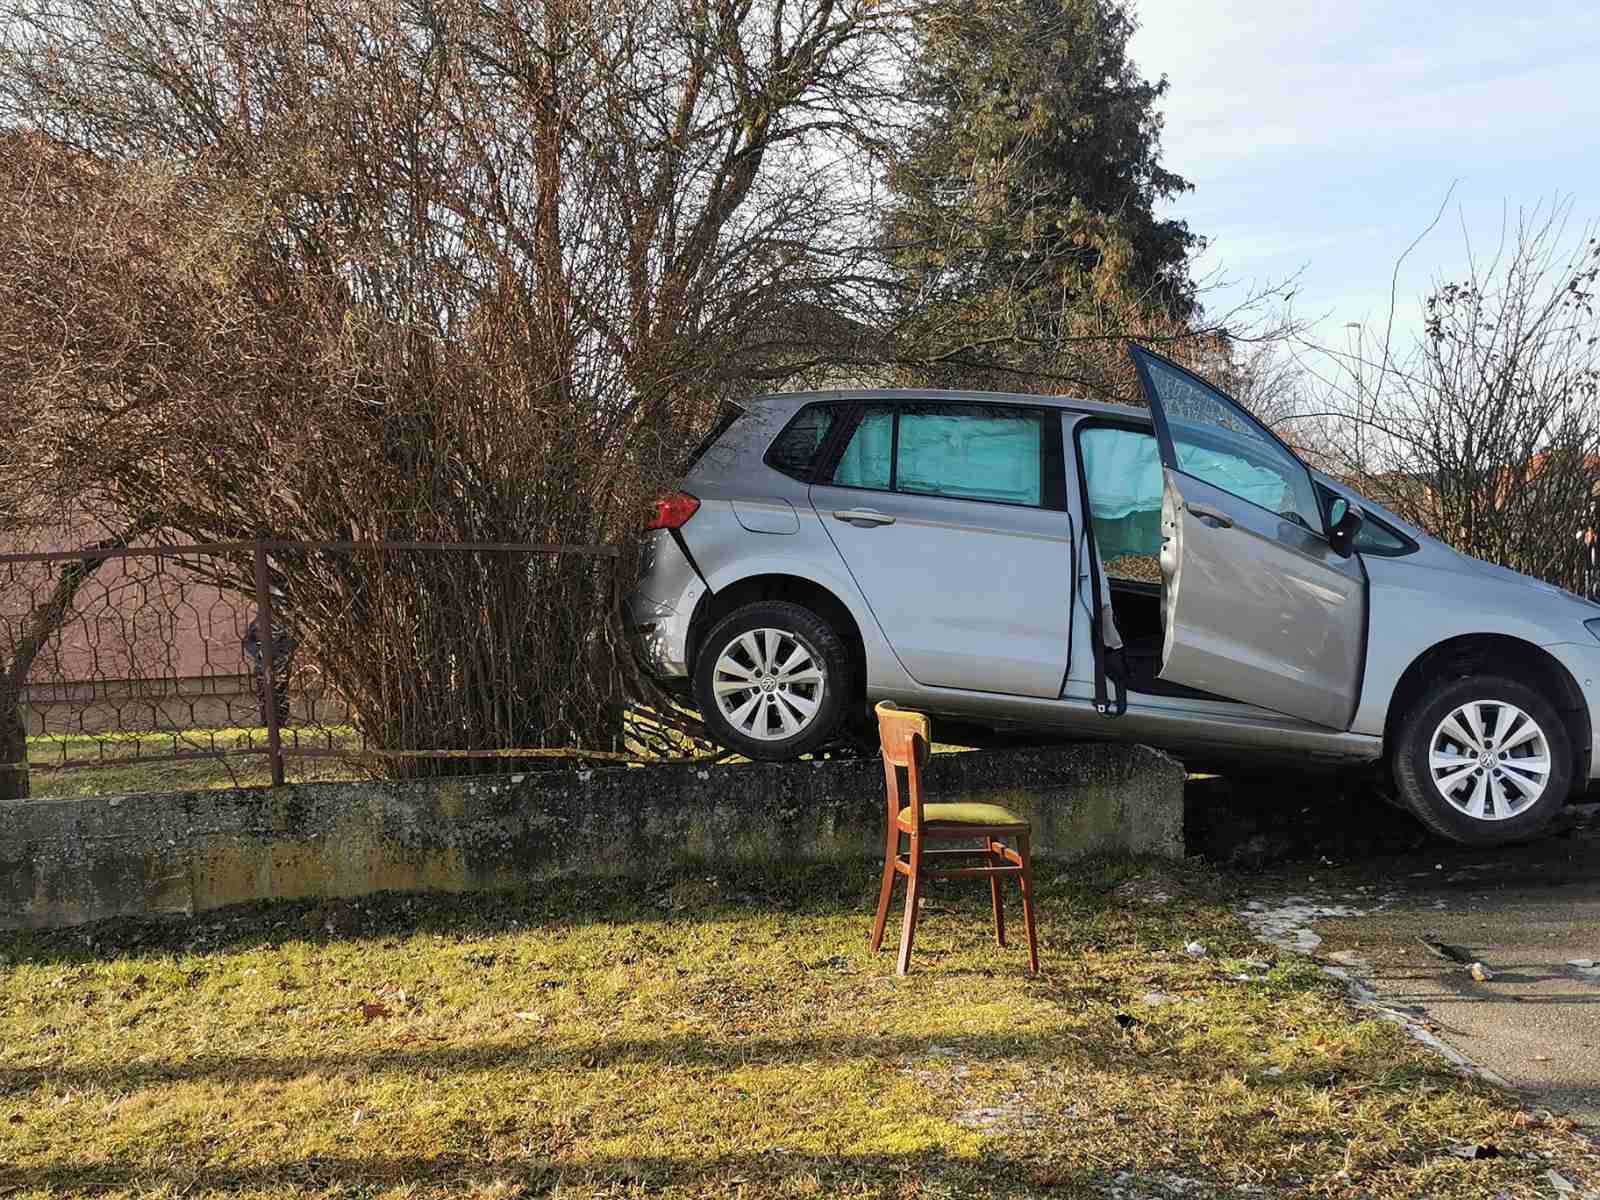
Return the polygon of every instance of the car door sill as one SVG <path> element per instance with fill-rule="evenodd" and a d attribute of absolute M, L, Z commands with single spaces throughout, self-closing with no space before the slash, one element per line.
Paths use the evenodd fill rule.
<path fill-rule="evenodd" d="M 1131 697 L 1127 714 L 1113 720 L 1098 715 L 1090 693 L 1091 685 L 1073 679 L 1065 696 L 1052 699 L 938 688 L 914 689 L 869 689 L 873 700 L 889 699 L 906 705 L 968 718 L 1004 721 L 1100 740 L 1147 741 L 1158 748 L 1167 745 L 1205 746 L 1223 750 L 1293 751 L 1325 761 L 1369 761 L 1382 756 L 1382 738 L 1324 728 L 1247 705 L 1224 702 L 1179 701 L 1149 696 Z"/>
<path fill-rule="evenodd" d="M 1306 721 L 1229 700 L 1206 701 L 1130 693 L 1128 711 L 1117 721 L 1131 723 L 1128 732 L 1147 731 L 1155 742 L 1167 739 L 1244 749 L 1254 748 L 1303 752 L 1317 757 L 1369 761 L 1382 756 L 1382 738 L 1316 726 Z M 1071 696 L 1074 684 L 1069 684 L 1069 692 L 1059 703 L 1094 711 L 1092 697 Z"/>

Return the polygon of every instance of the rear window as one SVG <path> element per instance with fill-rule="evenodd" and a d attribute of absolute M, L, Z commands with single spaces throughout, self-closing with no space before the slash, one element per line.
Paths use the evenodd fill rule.
<path fill-rule="evenodd" d="M 772 444 L 766 456 L 766 461 L 769 466 L 801 481 L 810 482 L 832 431 L 839 411 L 838 405 L 810 405 L 800 411 Z"/>
<path fill-rule="evenodd" d="M 736 404 L 725 403 L 720 410 L 717 418 L 708 432 L 695 449 L 680 473 L 687 475 L 706 454 L 731 428 L 744 415 L 746 410 Z"/>
<path fill-rule="evenodd" d="M 1059 426 L 1041 410 L 956 403 L 905 403 L 894 406 L 867 406 L 832 474 L 833 485 L 1039 507 L 1056 505 L 1044 503 L 1047 478 L 1061 476 L 1060 455 L 1048 453 L 1060 444 Z"/>
<path fill-rule="evenodd" d="M 874 406 L 864 411 L 833 472 L 833 485 L 888 490 L 891 486 L 895 413 L 891 408 Z"/>
<path fill-rule="evenodd" d="M 1042 503 L 1044 414 L 1026 410 L 989 409 L 944 405 L 907 407 L 901 410 L 896 444 L 895 487 L 897 491 L 1034 506 Z"/>

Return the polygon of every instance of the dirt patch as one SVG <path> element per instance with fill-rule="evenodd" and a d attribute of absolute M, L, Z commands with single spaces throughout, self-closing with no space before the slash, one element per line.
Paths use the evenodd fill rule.
<path fill-rule="evenodd" d="M 1147 907 L 1167 904 L 1183 899 L 1185 895 L 1184 885 L 1173 875 L 1159 870 L 1147 870 L 1125 881 L 1112 889 L 1111 896 L 1118 904 Z"/>

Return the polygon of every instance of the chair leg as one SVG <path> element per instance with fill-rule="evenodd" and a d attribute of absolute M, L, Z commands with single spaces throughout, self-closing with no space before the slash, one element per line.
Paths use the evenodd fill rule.
<path fill-rule="evenodd" d="M 893 891 L 896 874 L 895 861 L 898 856 L 898 834 L 891 829 L 890 839 L 886 847 L 883 873 L 877 910 L 870 937 L 870 948 L 873 953 L 880 952 L 885 932 L 886 922 Z"/>
<path fill-rule="evenodd" d="M 1021 870 L 1018 876 L 1022 897 L 1025 931 L 1027 939 L 1031 974 L 1038 974 L 1038 958 L 1032 889 L 1031 870 L 1030 839 L 1028 835 L 1020 835 L 1018 839 L 1018 849 L 1021 860 Z"/>
<path fill-rule="evenodd" d="M 996 942 L 1000 948 L 1006 948 L 1005 924 L 1002 903 L 1000 875 L 990 875 L 994 930 Z M 1003 856 L 996 853 L 996 847 L 993 839 L 988 839 L 989 851 L 989 862 L 991 866 L 1001 866 L 1005 864 Z"/>
<path fill-rule="evenodd" d="M 920 870 L 921 847 L 918 839 L 912 838 L 909 856 L 910 871 L 905 892 L 905 912 L 896 973 L 901 976 L 908 974 L 915 930 L 919 915 L 923 881 Z"/>

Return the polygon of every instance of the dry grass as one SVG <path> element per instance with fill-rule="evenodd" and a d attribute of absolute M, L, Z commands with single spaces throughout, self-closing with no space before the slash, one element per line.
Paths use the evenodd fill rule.
<path fill-rule="evenodd" d="M 264 752 L 266 734 L 264 729 L 225 728 L 139 733 L 56 734 L 28 738 L 31 799 L 56 799 L 86 796 L 269 786 L 270 774 Z M 284 770 L 288 782 L 341 781 L 368 777 L 355 760 L 289 757 Z M 354 746 L 356 734 L 347 727 L 326 727 L 307 734 L 306 746 Z M 224 751 L 215 757 L 174 761 L 147 761 L 153 756 L 204 751 Z M 285 744 L 292 744 L 293 730 L 285 733 Z"/>
<path fill-rule="evenodd" d="M 1192 868 L 1170 872 L 1172 887 L 1121 889 L 1139 864 L 1107 861 L 1042 870 L 1043 978 L 1025 978 L 1022 951 L 991 946 L 981 891 L 952 883 L 937 891 L 908 980 L 864 947 L 873 865 L 708 872 L 638 881 L 567 881 L 516 894 L 256 906 L 190 922 L 106 924 L 83 930 L 0 939 L 0 1195 L 725 1197 L 1192 1196 L 1534 1197 L 1550 1167 L 1583 1182 L 1586 1145 L 1562 1124 L 1529 1119 L 1511 1099 L 1451 1073 L 1392 1026 L 1353 1015 L 1338 989 L 1303 961 L 1249 967 L 1261 951 L 1230 912 L 1221 880 Z M 1494 1144 L 1501 1157 L 1468 1162 L 1448 1152 L 1463 1143 Z M 1182 950 L 1196 938 L 1211 951 L 1201 959 Z"/>
<path fill-rule="evenodd" d="M 113 733 L 41 736 L 28 738 L 31 798 L 42 799 L 270 786 L 265 729 L 195 729 L 156 733 Z M 340 782 L 371 778 L 371 772 L 359 758 L 359 735 L 346 725 L 284 731 L 285 746 L 350 749 L 349 759 L 286 755 L 285 776 L 287 783 Z M 700 756 L 727 763 L 747 762 L 741 755 L 716 753 L 665 726 L 656 726 L 653 745 L 627 739 L 625 748 L 645 760 L 669 748 L 686 758 Z M 210 750 L 225 752 L 212 757 L 179 761 L 154 761 L 151 756 Z M 509 771 L 527 769 L 525 760 L 488 760 L 484 765 Z M 960 752 L 968 747 L 936 742 L 934 753 Z M 541 764 L 556 768 L 565 760 L 551 757 Z M 572 751 L 572 760 L 583 763 L 582 752 Z"/>

